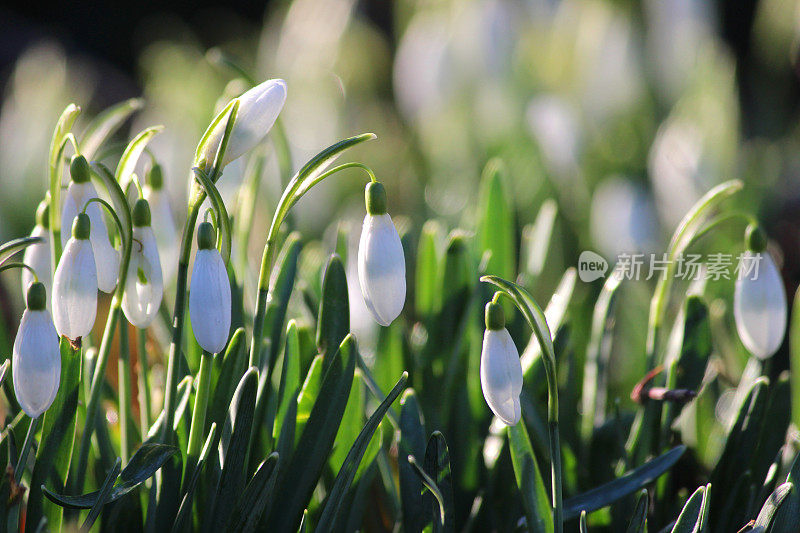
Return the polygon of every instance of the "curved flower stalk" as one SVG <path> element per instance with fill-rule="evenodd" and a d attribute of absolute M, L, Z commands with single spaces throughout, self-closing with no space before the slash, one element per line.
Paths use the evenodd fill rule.
<path fill-rule="evenodd" d="M 282 109 L 287 95 L 286 81 L 279 79 L 269 79 L 250 89 L 234 100 L 239 102 L 237 118 L 221 163 L 221 168 L 251 150 L 263 140 L 269 132 Z M 213 162 L 226 130 L 226 122 L 222 120 L 229 110 L 230 103 L 218 116 L 207 131 L 198 148 L 195 161 L 197 166 L 203 167 Z"/>
<path fill-rule="evenodd" d="M 23 314 L 13 347 L 12 370 L 15 395 L 25 413 L 32 418 L 37 418 L 48 409 L 55 399 L 60 384 L 61 360 L 58 334 L 46 306 L 47 299 L 45 285 L 40 282 L 32 282 L 27 293 L 27 307 Z"/>
<path fill-rule="evenodd" d="M 49 217 L 49 209 L 48 200 L 44 200 L 38 205 L 36 216 L 36 224 L 29 237 L 41 238 L 41 241 L 26 248 L 23 258 L 23 262 L 31 267 L 45 287 L 47 296 L 52 294 L 52 274 L 50 246 Z M 25 268 L 21 274 L 21 280 L 23 295 L 26 295 L 29 288 L 34 281 L 34 275 Z M 47 303 L 49 309 L 49 299 Z"/>
<path fill-rule="evenodd" d="M 404 308 L 406 294 L 405 261 L 400 237 L 386 209 L 387 202 L 385 190 L 381 182 L 373 181 L 366 185 L 365 196 L 367 214 L 364 219 L 358 253 L 358 270 L 361 289 L 365 304 L 376 321 L 383 326 L 389 326 Z"/>
<path fill-rule="evenodd" d="M 155 236 L 159 251 L 162 267 L 162 274 L 168 278 L 175 275 L 177 265 L 178 245 L 178 235 L 169 195 L 163 188 L 163 171 L 160 165 L 156 163 L 149 170 L 146 177 L 146 183 L 143 187 L 143 197 L 149 204 L 151 214 L 152 226 L 157 227 L 158 231 Z"/>
<path fill-rule="evenodd" d="M 148 202 L 141 198 L 135 204 L 132 212 L 133 228 L 132 238 L 133 242 L 122 304 L 122 309 L 129 322 L 135 326 L 143 329 L 148 327 L 157 314 L 163 295 L 163 283 L 161 267 L 155 236 L 151 227 L 151 217 Z"/>
<path fill-rule="evenodd" d="M 88 203 L 93 199 L 98 197 L 97 191 L 90 180 L 90 166 L 83 155 L 76 155 L 71 159 L 70 168 L 72 179 L 65 198 L 61 216 L 62 227 L 67 227 L 81 210 L 85 210 L 91 221 L 91 234 L 90 238 L 96 261 L 98 287 L 102 292 L 111 293 L 115 288 L 120 267 L 120 256 L 118 251 L 112 246 L 100 206 L 95 203 Z M 66 245 L 66 236 L 62 232 L 62 246 Z"/>
<path fill-rule="evenodd" d="M 230 330 L 231 316 L 231 289 L 225 265 L 219 252 L 215 247 L 216 233 L 211 223 L 203 222 L 198 229 L 198 250 L 195 258 L 190 285 L 189 300 L 190 319 L 197 342 L 203 349 L 211 353 L 220 353 L 227 343 Z"/>
<path fill-rule="evenodd" d="M 91 225 L 90 217 L 84 213 L 78 213 L 72 225 L 72 236 L 66 244 L 54 276 L 52 300 L 53 316 L 56 330 L 60 334 L 75 342 L 89 333 L 93 326 L 96 318 L 98 279 L 93 248 L 90 241 Z"/>
<path fill-rule="evenodd" d="M 779 349 L 784 337 L 787 324 L 787 302 L 783 281 L 771 255 L 766 249 L 766 237 L 760 229 L 752 225 L 747 228 L 747 251 L 742 258 L 740 265 L 740 274 L 735 284 L 734 301 L 734 314 L 737 331 L 742 342 L 751 353 L 761 360 L 770 358 Z M 749 266 L 753 268 L 748 272 L 744 272 Z"/>
<path fill-rule="evenodd" d="M 484 334 L 480 364 L 480 375 L 482 390 L 487 403 L 496 416 L 508 425 L 515 425 L 519 422 L 521 415 L 520 395 L 523 382 L 523 375 L 519 353 L 509 333 L 505 327 L 505 316 L 501 305 L 495 301 L 491 301 L 485 307 L 485 321 L 486 329 Z"/>

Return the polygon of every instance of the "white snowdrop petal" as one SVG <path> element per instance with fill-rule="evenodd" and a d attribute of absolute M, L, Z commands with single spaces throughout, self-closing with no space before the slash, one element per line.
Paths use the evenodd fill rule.
<path fill-rule="evenodd" d="M 26 248 L 23 258 L 23 262 L 34 269 L 40 281 L 44 284 L 48 298 L 48 308 L 52 285 L 52 275 L 50 251 L 50 242 L 49 231 L 38 224 L 31 233 L 31 237 L 39 237 L 44 240 L 40 243 L 34 244 Z M 34 280 L 33 275 L 26 269 L 22 269 L 21 280 L 23 298 L 24 298 L 30 285 Z"/>
<path fill-rule="evenodd" d="M 271 79 L 264 82 L 242 94 L 239 98 L 240 103 L 236 121 L 222 165 L 226 165 L 252 149 L 267 135 L 282 109 L 286 98 L 287 92 L 286 81 L 279 79 Z M 212 141 L 207 143 L 202 157 L 209 161 L 213 160 L 218 146 L 223 136 L 227 121 L 223 120 L 217 126 L 212 135 Z"/>
<path fill-rule="evenodd" d="M 364 219 L 358 253 L 358 264 L 359 280 L 363 297 L 367 307 L 377 322 L 384 326 L 388 326 L 398 316 L 404 307 L 406 294 L 405 263 L 402 245 L 396 228 L 388 214 L 376 215 L 367 214 Z"/>
<path fill-rule="evenodd" d="M 231 320 L 231 292 L 228 278 L 224 263 L 217 249 L 204 249 L 198 251 L 196 255 L 191 278 L 189 297 L 189 307 L 191 323 L 196 340 L 203 349 L 211 353 L 219 353 L 226 345 L 229 333 Z"/>
<path fill-rule="evenodd" d="M 55 329 L 49 312 L 45 310 L 37 311 L 26 310 L 23 315 L 13 347 L 12 364 L 12 373 L 15 395 L 25 413 L 32 418 L 36 418 L 49 408 L 56 396 L 59 387 L 61 364 L 58 335 Z"/>
<path fill-rule="evenodd" d="M 747 251 L 753 262 L 759 261 L 757 276 L 747 274 L 736 280 L 734 298 L 734 314 L 737 330 L 743 344 L 752 354 L 761 359 L 769 358 L 778 350 L 784 338 L 787 322 L 787 301 L 782 278 L 773 260 L 768 252 L 762 252 L 760 261 Z"/>
<path fill-rule="evenodd" d="M 89 217 L 91 222 L 91 230 L 90 237 L 95 258 L 99 289 L 107 293 L 112 292 L 116 286 L 119 272 L 120 256 L 118 251 L 112 246 L 103 214 L 100 206 L 96 201 L 86 206 L 86 213 Z M 81 183 L 71 182 L 66 195 L 62 212 L 62 224 L 61 239 L 64 246 L 71 235 L 71 230 L 74 219 L 90 199 L 98 197 L 96 190 L 91 182 Z"/>
<path fill-rule="evenodd" d="M 73 340 L 86 335 L 90 332 L 96 319 L 97 296 L 97 275 L 94 256 L 91 244 L 88 240 L 80 240 L 71 238 L 67 243 L 55 273 L 53 286 L 52 303 L 53 316 L 55 327 L 59 334 Z"/>
<path fill-rule="evenodd" d="M 163 281 L 159 257 L 154 235 L 151 227 L 134 227 L 133 232 L 134 240 L 122 303 L 122 308 L 129 321 L 138 328 L 147 328 L 157 314 L 163 295 Z M 147 283 L 143 283 L 139 276 L 140 268 L 145 277 Z"/>
<path fill-rule="evenodd" d="M 514 425 L 520 420 L 521 410 L 519 397 L 522 389 L 523 375 L 518 351 L 508 331 L 504 328 L 500 330 L 486 330 L 484 335 L 480 366 L 480 374 L 482 390 L 487 403 L 496 416 L 509 425 Z"/>

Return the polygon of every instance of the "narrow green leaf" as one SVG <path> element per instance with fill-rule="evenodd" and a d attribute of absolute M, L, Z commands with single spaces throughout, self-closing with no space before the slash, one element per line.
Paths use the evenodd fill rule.
<path fill-rule="evenodd" d="M 417 250 L 415 274 L 415 310 L 422 318 L 430 318 L 435 312 L 439 303 L 439 295 L 437 289 L 438 283 L 440 259 L 438 250 L 442 232 L 441 224 L 434 220 L 429 220 L 423 225 Z"/>
<path fill-rule="evenodd" d="M 671 531 L 673 533 L 699 533 L 703 531 L 705 526 L 705 519 L 708 509 L 710 500 L 709 495 L 711 485 L 709 484 L 698 488 L 686 502 L 676 522 Z"/>
<path fill-rule="evenodd" d="M 579 523 L 579 529 L 580 533 L 588 533 L 587 516 L 587 514 L 585 510 L 581 511 Z"/>
<path fill-rule="evenodd" d="M 91 508 L 86 518 L 81 527 L 81 531 L 89 531 L 108 501 L 113 489 L 114 482 L 120 473 L 121 467 L 121 459 L 117 458 L 114 466 L 106 478 L 98 493 L 95 503 Z"/>
<path fill-rule="evenodd" d="M 287 328 L 283 362 L 280 381 L 278 399 L 278 407 L 273 426 L 273 439 L 278 440 L 284 419 L 292 401 L 296 404 L 296 398 L 300 389 L 300 350 L 297 324 L 295 320 L 290 320 Z"/>
<path fill-rule="evenodd" d="M 278 257 L 269 293 L 269 301 L 266 309 L 265 324 L 265 329 L 269 333 L 270 347 L 267 363 L 270 375 L 275 363 L 282 344 L 282 334 L 285 328 L 286 313 L 296 277 L 298 260 L 301 249 L 301 235 L 297 232 L 292 232 L 287 238 Z M 262 360 L 262 369 L 267 367 Z"/>
<path fill-rule="evenodd" d="M 229 216 L 222 197 L 214 183 L 204 171 L 196 167 L 192 169 L 195 179 L 194 184 L 199 184 L 202 189 L 205 193 L 213 207 L 216 217 L 218 225 L 217 247 L 225 264 L 229 262 L 231 250 L 232 232 Z"/>
<path fill-rule="evenodd" d="M 310 416 L 318 397 L 323 380 L 323 360 L 322 356 L 318 355 L 313 360 L 302 386 L 297 399 L 296 427 L 295 432 L 295 441 L 299 441 L 301 435 Z"/>
<path fill-rule="evenodd" d="M 523 503 L 528 531 L 532 533 L 550 533 L 554 531 L 552 512 L 549 497 L 542 479 L 524 422 L 508 427 L 507 432 L 514 473 Z"/>
<path fill-rule="evenodd" d="M 239 499 L 235 510 L 228 525 L 227 530 L 231 532 L 256 532 L 259 522 L 274 488 L 276 467 L 279 459 L 277 453 L 272 453 L 263 461 L 256 471 L 253 477 L 248 483 Z"/>
<path fill-rule="evenodd" d="M 212 423 L 216 423 L 218 428 L 222 426 L 240 377 L 244 374 L 247 364 L 247 340 L 244 328 L 238 328 L 231 337 L 224 355 L 215 357 L 215 365 L 218 369 L 215 380 L 213 376 L 211 390 L 213 390 L 209 405 L 207 427 Z"/>
<path fill-rule="evenodd" d="M 24 237 L 9 241 L 0 245 L 0 267 L 11 257 L 15 254 L 25 249 L 26 247 L 43 241 L 42 237 Z"/>
<path fill-rule="evenodd" d="M 490 255 L 485 273 L 495 275 L 508 279 L 515 278 L 516 262 L 514 210 L 506 192 L 504 181 L 507 170 L 501 160 L 493 159 L 487 163 L 482 175 L 478 203 L 477 240 L 481 256 L 489 251 Z"/>
<path fill-rule="evenodd" d="M 773 523 L 772 533 L 793 533 L 800 530 L 800 491 L 792 490 L 786 497 L 776 514 Z M 786 481 L 796 487 L 800 481 L 800 452 L 795 457 L 788 475 Z"/>
<path fill-rule="evenodd" d="M 334 448 L 330 454 L 329 462 L 332 472 L 339 472 L 351 449 L 358 437 L 364 424 L 366 407 L 365 402 L 364 377 L 360 369 L 356 368 L 346 407 L 336 436 Z"/>
<path fill-rule="evenodd" d="M 407 389 L 401 399 L 401 407 L 399 423 L 400 427 L 400 436 L 398 456 L 398 470 L 403 522 L 405 531 L 416 533 L 423 530 L 427 521 L 425 520 L 426 512 L 422 496 L 422 484 L 408 461 L 408 455 L 424 457 L 426 443 L 425 439 L 424 422 L 417 397 L 413 389 Z"/>
<path fill-rule="evenodd" d="M 791 388 L 794 392 L 800 390 L 800 288 L 798 288 L 793 301 L 790 317 L 789 334 L 791 384 Z M 791 405 L 792 421 L 796 427 L 800 427 L 800 394 L 792 394 L 792 401 Z"/>
<path fill-rule="evenodd" d="M 590 513 L 607 506 L 624 497 L 646 486 L 672 467 L 685 452 L 686 447 L 681 445 L 652 460 L 616 479 L 564 501 L 564 516 L 565 520 L 577 518 L 583 509 Z"/>
<path fill-rule="evenodd" d="M 90 122 L 81 138 L 80 146 L 82 154 L 89 160 L 93 159 L 95 154 L 100 146 L 126 121 L 131 114 L 143 108 L 144 102 L 142 98 L 133 98 L 121 102 L 112 106 L 100 113 Z"/>
<path fill-rule="evenodd" d="M 139 133 L 129 142 L 118 163 L 115 174 L 115 178 L 125 192 L 130 183 L 135 168 L 141 155 L 149 142 L 156 134 L 163 130 L 164 126 L 154 126 L 146 129 Z"/>
<path fill-rule="evenodd" d="M 793 484 L 790 482 L 785 482 L 773 491 L 761 509 L 755 521 L 754 530 L 759 531 L 765 531 L 772 526 L 775 517 L 779 509 L 786 498 L 793 490 Z"/>
<path fill-rule="evenodd" d="M 317 399 L 291 458 L 280 471 L 279 486 L 267 520 L 270 527 L 279 531 L 295 529 L 299 524 L 331 451 L 351 388 L 357 354 L 355 339 L 352 335 L 348 335 L 332 358 L 324 375 Z"/>
<path fill-rule="evenodd" d="M 108 495 L 105 503 L 110 503 L 117 500 L 130 492 L 160 469 L 165 462 L 178 452 L 177 447 L 156 443 L 144 443 L 135 453 L 126 467 L 119 473 L 119 477 Z M 99 491 L 93 492 L 79 496 L 69 496 L 55 493 L 43 486 L 42 489 L 45 495 L 53 502 L 65 508 L 72 509 L 90 509 L 97 503 L 99 496 Z"/>
<path fill-rule="evenodd" d="M 182 379 L 177 388 L 177 395 L 179 400 L 176 405 L 173 429 L 177 430 L 182 421 L 183 417 L 186 412 L 192 390 L 193 376 L 187 376 Z M 163 409 L 159 416 L 148 431 L 145 444 L 155 443 L 158 439 L 164 422 L 165 414 Z"/>
<path fill-rule="evenodd" d="M 234 395 L 220 442 L 220 458 L 222 462 L 222 470 L 215 497 L 209 525 L 212 531 L 221 531 L 229 521 L 236 502 L 246 483 L 246 471 L 253 420 L 258 382 L 258 370 L 254 367 L 250 367 L 241 379 Z"/>
<path fill-rule="evenodd" d="M 436 482 L 420 467 L 416 459 L 413 455 L 409 455 L 407 459 L 413 471 L 418 477 L 422 484 L 433 497 L 438 507 L 438 511 L 434 513 L 433 531 L 440 531 L 443 524 L 443 518 L 446 514 L 445 508 L 444 497 Z"/>
<path fill-rule="evenodd" d="M 649 503 L 649 496 L 646 489 L 642 489 L 640 492 L 635 505 L 634 510 L 627 528 L 627 533 L 646 533 L 647 529 L 647 515 Z"/>
<path fill-rule="evenodd" d="M 706 193 L 692 208 L 684 217 L 673 235 L 670 244 L 670 256 L 674 257 L 684 251 L 701 229 L 708 216 L 717 206 L 743 188 L 743 183 L 738 180 L 731 180 L 715 187 Z"/>
<path fill-rule="evenodd" d="M 543 272 L 553 232 L 555 220 L 558 210 L 557 203 L 551 198 L 541 204 L 536 218 L 533 224 L 524 227 L 522 233 L 522 253 L 520 259 L 519 271 L 533 280 L 537 279 Z"/>
<path fill-rule="evenodd" d="M 320 304 L 317 327 L 317 348 L 324 359 L 330 359 L 330 355 L 336 350 L 350 330 L 348 290 L 346 276 L 343 264 L 339 256 L 332 254 L 328 261 L 323 278 L 322 298 Z"/>
<path fill-rule="evenodd" d="M 315 531 L 338 531 L 343 526 L 342 522 L 346 519 L 346 514 L 340 512 L 343 500 L 353 481 L 363 457 L 377 428 L 391 405 L 404 389 L 408 375 L 405 371 L 394 387 L 372 415 L 358 435 L 344 460 L 335 480 L 324 506 Z"/>
<path fill-rule="evenodd" d="M 433 512 L 433 531 L 449 532 L 455 532 L 455 513 L 453 495 L 453 483 L 451 474 L 449 450 L 443 434 L 439 431 L 434 431 L 428 441 L 425 454 L 424 469 L 427 474 L 436 484 L 440 491 L 442 498 L 441 505 L 437 505 L 432 502 L 430 506 Z M 440 514 L 443 509 L 444 515 Z"/>
<path fill-rule="evenodd" d="M 171 531 L 177 533 L 185 530 L 192 512 L 193 500 L 197 485 L 206 463 L 217 434 L 217 424 L 212 422 L 209 433 L 198 458 L 197 464 L 180 505 L 176 518 Z"/>
<path fill-rule="evenodd" d="M 48 526 L 53 530 L 60 530 L 63 514 L 63 508 L 44 499 L 40 489 L 42 485 L 49 484 L 55 492 L 63 492 L 70 466 L 76 432 L 78 399 L 81 385 L 81 352 L 72 348 L 69 341 L 62 337 L 60 341 L 61 369 L 59 389 L 55 400 L 43 417 L 41 443 L 37 452 L 37 459 L 33 469 L 26 513 L 26 529 L 31 532 L 34 526 L 39 523 L 43 514 L 47 517 Z"/>

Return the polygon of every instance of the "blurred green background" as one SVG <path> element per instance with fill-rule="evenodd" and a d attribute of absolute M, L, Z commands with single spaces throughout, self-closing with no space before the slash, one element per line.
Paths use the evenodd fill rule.
<path fill-rule="evenodd" d="M 295 166 L 339 138 L 372 130 L 380 140 L 355 149 L 352 156 L 372 166 L 388 190 L 391 215 L 408 217 L 413 243 L 425 219 L 437 218 L 445 229 L 475 230 L 480 172 L 491 157 L 501 157 L 508 167 L 505 184 L 518 229 L 533 221 L 545 199 L 555 199 L 559 210 L 550 254 L 533 294 L 545 300 L 566 268 L 575 265 L 581 250 L 593 249 L 611 261 L 620 252 L 661 252 L 681 216 L 707 189 L 730 178 L 743 178 L 747 190 L 738 200 L 742 208 L 758 213 L 773 240 L 790 296 L 800 280 L 800 138 L 798 129 L 800 1 L 784 0 L 734 2 L 690 0 L 605 1 L 599 0 L 403 0 L 398 1 L 296 0 L 291 2 L 167 5 L 146 1 L 122 5 L 66 4 L 43 13 L 33 3 L 0 7 L 0 18 L 8 31 L 0 32 L 0 242 L 26 234 L 33 225 L 34 208 L 45 192 L 45 162 L 52 129 L 61 110 L 73 100 L 84 108 L 76 133 L 99 111 L 123 98 L 143 96 L 146 106 L 118 135 L 120 142 L 149 125 L 167 126 L 150 146 L 162 165 L 180 222 L 187 192 L 188 171 L 197 141 L 218 107 L 243 89 L 238 73 L 214 60 L 224 53 L 258 79 L 281 77 L 288 81 L 289 96 L 282 115 Z M 340 178 L 325 181 L 298 206 L 294 221 L 306 237 L 322 239 L 322 249 L 333 250 L 339 219 L 356 226 L 363 216 L 362 181 Z M 612 390 L 623 399 L 642 373 L 645 324 L 652 282 L 627 283 L 621 295 L 613 360 Z M 250 257 L 258 257 L 280 185 L 274 156 L 263 177 Z M 22 306 L 16 278 L 11 274 L 1 277 L 2 309 L 12 332 Z M 740 252 L 742 227 L 733 224 L 704 242 L 705 252 Z M 578 330 L 588 324 L 600 282 L 579 285 L 574 314 Z M 732 282 L 709 286 L 717 318 L 722 326 L 733 323 L 727 308 Z M 219 185 L 231 205 L 244 169 L 241 164 L 228 167 Z M 369 318 L 353 310 L 353 329 L 368 336 Z M 789 366 L 785 348 L 775 359 L 773 374 Z"/>

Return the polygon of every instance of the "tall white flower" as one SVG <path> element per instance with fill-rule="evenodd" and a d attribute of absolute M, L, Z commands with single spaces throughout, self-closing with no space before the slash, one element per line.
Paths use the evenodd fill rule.
<path fill-rule="evenodd" d="M 120 263 L 120 255 L 111 243 L 101 208 L 97 202 L 93 202 L 85 209 L 91 221 L 91 234 L 90 238 L 96 262 L 98 286 L 101 291 L 109 293 L 116 287 Z M 65 229 L 70 227 L 77 214 L 82 211 L 89 200 L 98 197 L 97 191 L 90 180 L 90 172 L 88 163 L 82 155 L 77 155 L 72 158 L 70 168 L 72 180 L 65 196 L 61 219 L 62 231 L 61 235 L 62 246 L 66 246 L 68 235 Z"/>
<path fill-rule="evenodd" d="M 216 236 L 213 226 L 205 221 L 198 228 L 198 251 L 195 257 L 190 286 L 189 299 L 189 308 L 191 323 L 196 340 L 203 349 L 211 353 L 220 353 L 227 343 L 231 321 L 231 289 L 225 265 L 215 245 Z"/>
<path fill-rule="evenodd" d="M 23 314 L 13 347 L 12 370 L 14 389 L 17 400 L 26 414 L 32 418 L 36 418 L 49 408 L 56 396 L 60 384 L 61 361 L 59 346 L 59 339 L 50 314 L 46 308 L 46 290 L 41 282 L 33 282 L 27 292 L 27 307 Z"/>
<path fill-rule="evenodd" d="M 94 253 L 90 240 L 91 228 L 90 218 L 87 214 L 79 213 L 72 225 L 72 236 L 66 244 L 55 273 L 53 286 L 52 305 L 55 327 L 59 334 L 73 340 L 83 337 L 91 331 L 96 318 L 98 279 Z"/>
<path fill-rule="evenodd" d="M 771 357 L 778 349 L 783 341 L 787 324 L 787 301 L 782 278 L 769 252 L 765 250 L 766 240 L 761 231 L 750 227 L 748 231 L 748 250 L 743 257 L 740 264 L 741 269 L 735 285 L 734 300 L 734 315 L 738 333 L 743 344 L 752 354 L 762 360 Z M 753 267 L 749 272 L 743 271 L 747 267 Z"/>
<path fill-rule="evenodd" d="M 168 192 L 163 187 L 163 173 L 160 165 L 154 164 L 147 175 L 147 183 L 143 188 L 143 195 L 150 207 L 152 222 L 151 227 L 157 228 L 155 235 L 163 272 L 169 281 L 170 276 L 174 276 L 177 269 L 179 246 L 179 240 Z"/>
<path fill-rule="evenodd" d="M 149 206 L 147 200 L 141 199 L 135 203 L 132 215 L 133 221 L 133 240 L 130 260 L 122 303 L 122 308 L 129 322 L 135 326 L 142 329 L 148 327 L 157 314 L 163 295 L 163 281 L 159 255 L 154 234 L 150 225 L 151 221 Z"/>
<path fill-rule="evenodd" d="M 376 321 L 383 326 L 388 326 L 400 313 L 404 306 L 406 293 L 405 262 L 401 240 L 391 218 L 386 211 L 386 194 L 381 182 L 371 182 L 366 187 L 365 196 L 367 213 L 364 219 L 358 253 L 358 269 L 360 285 L 365 304 Z"/>
<path fill-rule="evenodd" d="M 23 262 L 34 270 L 40 281 L 44 284 L 47 295 L 51 294 L 52 284 L 52 275 L 50 245 L 49 224 L 49 210 L 47 200 L 42 201 L 37 209 L 36 218 L 36 224 L 30 236 L 42 238 L 42 242 L 27 247 L 24 254 Z M 34 281 L 33 274 L 26 269 L 22 269 L 21 279 L 23 295 L 26 295 L 30 286 Z"/>
<path fill-rule="evenodd" d="M 505 319 L 502 307 L 498 302 L 489 302 L 486 307 L 485 316 L 486 328 L 483 341 L 480 365 L 480 375 L 482 390 L 487 403 L 496 416 L 508 425 L 514 425 L 519 422 L 521 415 L 520 394 L 522 389 L 523 379 L 522 369 L 518 351 L 510 335 L 505 327 Z"/>
<path fill-rule="evenodd" d="M 286 82 L 281 79 L 270 79 L 247 91 L 238 97 L 239 107 L 235 124 L 223 161 L 223 166 L 236 159 L 253 148 L 261 142 L 269 132 L 282 109 L 287 95 L 287 89 Z M 213 162 L 218 146 L 224 135 L 227 121 L 223 119 L 216 125 L 204 147 L 204 151 L 197 156 L 198 163 L 205 161 L 209 163 Z"/>

